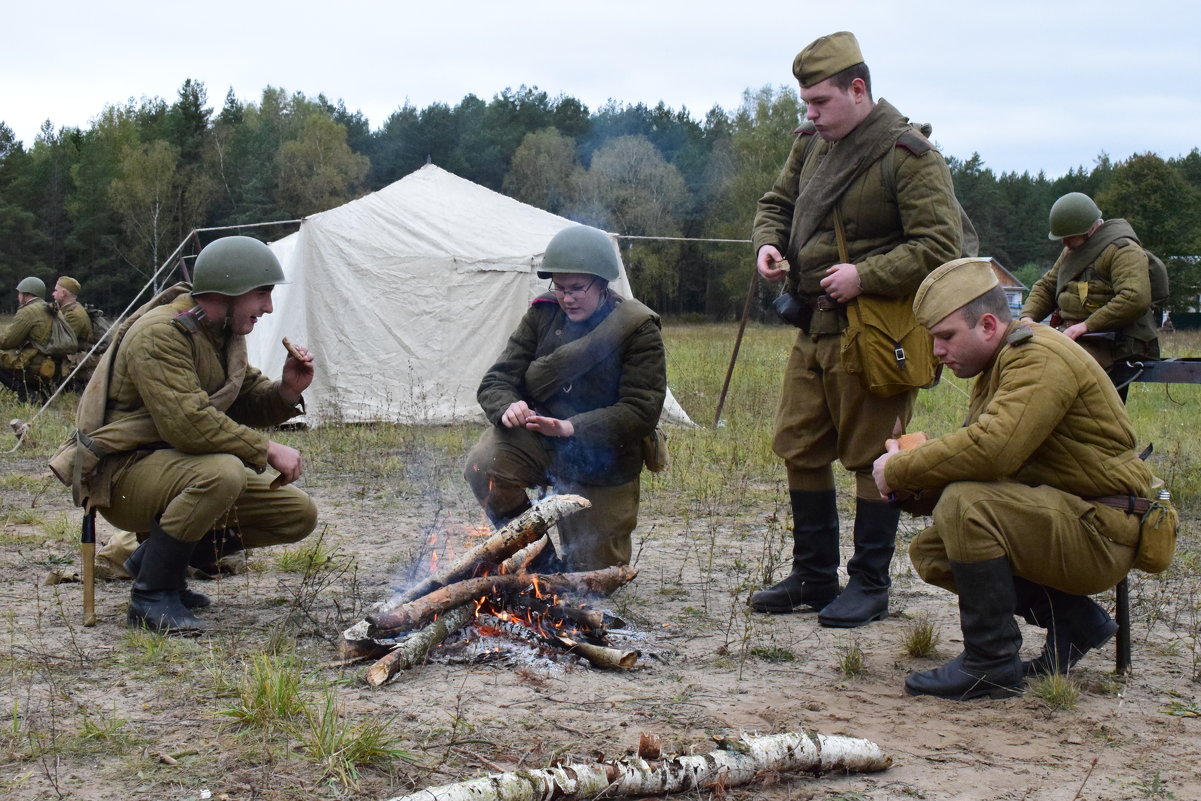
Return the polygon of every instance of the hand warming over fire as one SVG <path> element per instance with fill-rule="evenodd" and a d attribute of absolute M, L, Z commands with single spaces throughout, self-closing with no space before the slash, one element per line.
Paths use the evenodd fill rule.
<path fill-rule="evenodd" d="M 501 419 L 502 424 L 507 428 L 524 427 L 528 419 L 534 416 L 534 412 L 529 408 L 525 401 L 519 401 L 511 403 L 503 413 Z"/>
<path fill-rule="evenodd" d="M 526 419 L 525 428 L 532 430 L 547 436 L 564 438 L 574 436 L 574 427 L 570 420 L 566 420 L 530 414 Z"/>

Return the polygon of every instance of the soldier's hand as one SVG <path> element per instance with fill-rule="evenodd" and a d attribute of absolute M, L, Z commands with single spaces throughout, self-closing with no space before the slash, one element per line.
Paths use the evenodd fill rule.
<path fill-rule="evenodd" d="M 528 419 L 535 414 L 524 401 L 518 401 L 511 404 L 502 415 L 501 421 L 504 426 L 509 428 L 524 427 Z"/>
<path fill-rule="evenodd" d="M 788 275 L 788 266 L 781 267 L 778 265 L 783 262 L 783 256 L 775 246 L 769 245 L 764 245 L 758 251 L 756 264 L 759 274 L 766 280 L 772 283 L 778 283 Z"/>
<path fill-rule="evenodd" d="M 1084 321 L 1067 327 L 1063 331 L 1064 335 L 1073 340 L 1077 340 L 1081 336 L 1089 332 L 1088 326 Z"/>
<path fill-rule="evenodd" d="M 305 347 L 293 346 L 296 353 L 302 357 L 297 359 L 290 349 L 283 367 L 280 386 L 281 395 L 287 403 L 295 403 L 303 392 L 311 385 L 314 375 L 313 356 Z"/>
<path fill-rule="evenodd" d="M 873 464 L 872 475 L 878 490 L 882 498 L 890 498 L 894 491 L 889 485 L 885 477 L 885 467 L 888 460 L 900 450 L 898 440 L 889 438 L 886 442 L 886 452 L 877 458 Z"/>
<path fill-rule="evenodd" d="M 825 292 L 835 300 L 841 303 L 847 303 L 862 293 L 859 274 L 856 265 L 848 263 L 840 263 L 829 268 L 825 277 L 820 282 Z"/>
<path fill-rule="evenodd" d="M 556 437 L 571 437 L 574 433 L 574 425 L 568 420 L 554 418 L 535 415 L 532 415 L 526 419 L 525 427 L 547 436 Z"/>
<path fill-rule="evenodd" d="M 267 457 L 268 464 L 280 473 L 275 483 L 281 484 L 289 484 L 297 480 L 303 474 L 303 467 L 301 455 L 298 450 L 274 441 L 269 441 Z"/>

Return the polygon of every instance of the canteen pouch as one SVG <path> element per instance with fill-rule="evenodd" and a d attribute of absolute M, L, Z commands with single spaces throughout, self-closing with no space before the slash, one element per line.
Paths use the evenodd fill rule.
<path fill-rule="evenodd" d="M 649 471 L 656 473 L 664 471 L 669 467 L 671 460 L 667 444 L 667 436 L 661 427 L 656 426 L 653 432 L 641 440 L 641 445 L 644 464 Z"/>
<path fill-rule="evenodd" d="M 1173 559 L 1177 538 L 1178 512 L 1169 500 L 1161 499 L 1153 502 L 1151 506 L 1142 516 L 1140 520 L 1138 545 L 1133 567 L 1147 573 L 1158 573 L 1167 569 Z"/>
<path fill-rule="evenodd" d="M 927 388 L 937 384 L 942 367 L 933 353 L 933 340 L 925 328 L 918 323 L 912 311 L 913 297 L 891 298 L 861 295 L 846 305 L 848 325 L 842 332 L 840 356 L 846 372 L 859 375 L 870 392 L 879 396 L 886 397 L 917 388 Z"/>

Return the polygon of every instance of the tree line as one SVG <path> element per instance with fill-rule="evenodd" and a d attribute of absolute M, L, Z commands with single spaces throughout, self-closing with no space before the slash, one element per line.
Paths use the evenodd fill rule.
<path fill-rule="evenodd" d="M 438 102 L 421 109 L 405 103 L 374 130 L 362 114 L 326 100 L 267 86 L 257 102 L 242 102 L 230 90 L 219 109 L 210 105 L 204 83 L 188 79 L 172 104 L 158 98 L 109 105 L 84 129 L 45 124 L 29 148 L 0 120 L 0 287 L 12 288 L 23 275 L 73 275 L 84 284 L 83 300 L 111 309 L 122 308 L 192 229 L 294 220 L 347 202 L 396 181 L 428 162 L 534 206 L 623 235 L 627 267 L 640 298 L 664 314 L 726 319 L 740 311 L 754 265 L 748 244 L 712 240 L 748 240 L 757 199 L 768 189 L 785 160 L 804 109 L 794 88 L 768 86 L 746 92 L 737 110 L 714 107 L 699 120 L 685 110 L 612 101 L 594 111 L 570 96 L 551 97 L 534 87 L 509 88 L 487 101 L 470 94 L 454 106 Z M 1078 168 L 1060 177 L 992 172 L 977 153 L 966 159 L 948 157 L 959 198 L 979 232 L 982 255 L 993 256 L 1028 285 L 1053 263 L 1059 248 L 1046 237 L 1048 209 L 1057 197 L 1072 190 L 1090 193 L 1109 217 L 1126 217 L 1148 246 L 1169 263 L 1174 311 L 1189 308 L 1201 285 L 1201 152 L 1167 159 L 1147 152 L 1115 164 L 1102 153 L 1091 169 Z M 269 240 L 286 234 L 287 227 L 246 231 Z"/>

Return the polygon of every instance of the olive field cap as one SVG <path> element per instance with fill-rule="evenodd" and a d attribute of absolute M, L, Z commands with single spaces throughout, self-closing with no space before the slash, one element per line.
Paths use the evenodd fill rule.
<path fill-rule="evenodd" d="M 287 283 L 281 266 L 276 256 L 266 244 L 254 238 L 245 236 L 229 236 L 215 240 L 204 247 L 198 255 L 194 266 L 192 294 L 215 293 L 230 296 L 238 296 L 262 286 L 270 286 Z"/>
<path fill-rule="evenodd" d="M 33 276 L 29 276 L 21 280 L 16 287 L 16 292 L 35 295 L 39 297 L 44 297 L 45 291 L 45 285 L 42 279 Z"/>
<path fill-rule="evenodd" d="M 793 72 L 802 88 L 808 88 L 821 82 L 848 68 L 864 61 L 857 39 L 852 32 L 843 31 L 827 35 L 819 38 L 804 48 L 794 59 Z"/>
<path fill-rule="evenodd" d="M 81 287 L 80 283 L 72 277 L 66 276 L 60 276 L 56 282 L 57 286 L 73 294 L 79 295 Z"/>
<path fill-rule="evenodd" d="M 913 304 L 914 314 L 920 324 L 929 329 L 957 310 L 999 285 L 999 281 L 992 267 L 992 260 L 988 258 L 968 257 L 954 260 L 943 264 L 928 275 L 919 286 Z"/>
<path fill-rule="evenodd" d="M 613 243 L 608 234 L 595 228 L 575 224 L 558 232 L 549 243 L 537 272 L 539 278 L 549 278 L 556 273 L 568 273 L 591 274 L 610 282 L 618 280 L 620 272 L 620 262 Z"/>
<path fill-rule="evenodd" d="M 1066 237 L 1087 234 L 1095 223 L 1102 218 L 1102 212 L 1090 196 L 1079 192 L 1074 192 L 1061 196 L 1051 207 L 1049 218 L 1050 231 L 1047 237 L 1052 240 L 1060 240 Z"/>

